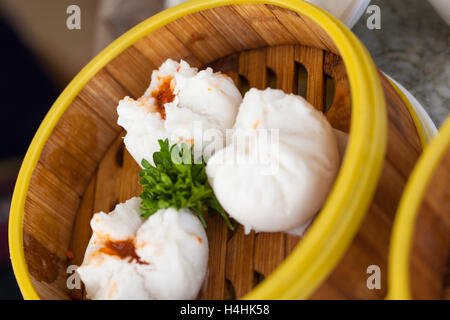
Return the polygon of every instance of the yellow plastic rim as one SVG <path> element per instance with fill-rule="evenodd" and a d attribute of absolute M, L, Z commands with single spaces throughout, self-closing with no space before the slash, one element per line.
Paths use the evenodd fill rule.
<path fill-rule="evenodd" d="M 155 15 L 135 27 L 116 40 L 92 60 L 71 82 L 57 99 L 41 124 L 26 154 L 16 183 L 10 211 L 9 230 L 9 244 L 13 269 L 24 299 L 39 299 L 27 271 L 23 245 L 23 227 L 24 208 L 28 187 L 33 170 L 37 163 L 44 145 L 56 124 L 70 103 L 89 80 L 111 60 L 139 39 L 180 17 L 196 12 L 220 6 L 247 3 L 263 3 L 283 7 L 299 13 L 313 20 L 327 32 L 334 41 L 343 59 L 347 71 L 351 89 L 352 108 L 351 133 L 346 154 L 335 184 L 324 207 L 305 237 L 287 258 L 269 277 L 250 292 L 245 298 L 250 299 L 305 299 L 322 283 L 339 261 L 355 235 L 365 214 L 376 187 L 384 160 L 387 136 L 387 118 L 385 100 L 378 73 L 368 52 L 352 32 L 338 20 L 319 8 L 306 2 L 298 0 L 192 0 Z"/>
<path fill-rule="evenodd" d="M 416 220 L 424 194 L 434 172 L 445 153 L 450 147 L 450 117 L 442 127 L 440 133 L 429 145 L 421 156 L 411 175 L 399 205 L 393 227 L 391 239 L 389 258 L 388 289 L 389 287 L 388 299 L 411 299 L 410 282 L 410 258 L 415 228 Z"/>

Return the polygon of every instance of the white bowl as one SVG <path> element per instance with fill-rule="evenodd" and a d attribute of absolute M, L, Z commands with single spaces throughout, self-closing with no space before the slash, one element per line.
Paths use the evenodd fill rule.
<path fill-rule="evenodd" d="M 421 125 L 424 136 L 426 143 L 428 143 L 437 135 L 438 131 L 436 126 L 428 114 L 425 109 L 417 99 L 405 88 L 399 83 L 391 77 L 385 73 L 385 76 L 389 78 L 403 93 L 409 101 L 417 116 Z"/>
<path fill-rule="evenodd" d="M 364 13 L 370 2 L 370 0 L 305 0 L 316 5 L 327 11 L 332 14 L 346 24 L 350 28 L 352 28 Z"/>
<path fill-rule="evenodd" d="M 429 0 L 429 1 L 436 10 L 439 15 L 450 25 L 450 1 L 448 0 Z"/>

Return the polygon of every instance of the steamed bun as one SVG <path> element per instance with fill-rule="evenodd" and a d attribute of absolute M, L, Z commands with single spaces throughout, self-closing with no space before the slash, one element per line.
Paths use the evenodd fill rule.
<path fill-rule="evenodd" d="M 77 271 L 86 288 L 88 299 L 150 299 L 154 300 L 169 299 L 195 299 L 203 283 L 207 272 L 208 260 L 208 242 L 205 230 L 197 217 L 188 209 L 182 209 L 178 211 L 173 208 L 161 209 L 146 220 L 141 219 L 139 210 L 140 199 L 135 197 L 122 204 L 117 205 L 113 212 L 108 214 L 101 212 L 94 215 L 91 221 L 93 233 L 85 253 L 84 261 Z"/>
<path fill-rule="evenodd" d="M 269 88 L 265 90 L 250 89 L 245 96 L 239 110 L 234 128 L 233 140 L 228 146 L 214 154 L 209 160 L 206 171 L 211 185 L 218 200 L 228 214 L 244 226 L 247 233 L 252 229 L 258 232 L 275 232 L 297 230 L 309 222 L 322 206 L 332 186 L 339 167 L 339 156 L 337 143 L 333 130 L 324 115 L 315 109 L 302 97 Z"/>
<path fill-rule="evenodd" d="M 169 59 L 157 70 L 153 71 L 150 86 L 142 97 L 137 100 L 126 97 L 120 101 L 117 109 L 118 115 L 118 124 L 127 131 L 124 141 L 127 150 L 140 165 L 143 158 L 153 164 L 152 156 L 155 151 L 159 151 L 158 139 L 169 139 L 170 144 L 183 143 L 199 145 L 203 154 L 206 158 L 216 150 L 224 147 L 225 131 L 233 126 L 239 105 L 243 98 L 230 77 L 220 73 L 214 73 L 211 68 L 199 71 L 195 68 L 191 68 L 188 63 L 183 60 L 179 63 Z"/>

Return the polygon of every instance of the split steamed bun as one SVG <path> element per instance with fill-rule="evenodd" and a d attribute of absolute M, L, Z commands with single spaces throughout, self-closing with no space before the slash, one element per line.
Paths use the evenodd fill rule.
<path fill-rule="evenodd" d="M 333 130 L 324 115 L 315 109 L 302 97 L 269 88 L 265 90 L 250 89 L 244 97 L 235 123 L 233 140 L 227 147 L 215 153 L 209 160 L 206 171 L 211 185 L 218 200 L 228 214 L 244 226 L 247 233 L 252 229 L 258 232 L 273 232 L 297 230 L 309 222 L 322 206 L 332 186 L 339 167 L 339 154 L 336 140 Z M 263 143 L 277 141 L 280 143 Z M 266 133 L 268 138 L 262 139 Z"/>
<path fill-rule="evenodd" d="M 195 299 L 203 283 L 207 271 L 208 257 L 208 242 L 204 228 L 197 217 L 189 209 L 176 210 L 172 208 L 160 210 L 146 220 L 141 219 L 139 209 L 140 199 L 135 197 L 122 204 L 117 205 L 113 212 L 107 214 L 102 212 L 95 214 L 91 221 L 93 233 L 86 251 L 83 263 L 77 270 L 86 288 L 88 299 Z"/>
<path fill-rule="evenodd" d="M 143 158 L 153 164 L 153 153 L 159 150 L 158 139 L 169 139 L 170 145 L 184 142 L 190 144 L 196 140 L 196 145 L 202 146 L 202 152 L 207 157 L 216 150 L 224 146 L 225 130 L 232 128 L 242 97 L 231 78 L 221 73 L 214 73 L 211 68 L 199 71 L 195 68 L 191 68 L 188 63 L 182 60 L 178 63 L 169 59 L 157 70 L 153 71 L 150 86 L 142 97 L 137 100 L 126 97 L 120 101 L 117 109 L 118 115 L 118 124 L 127 131 L 124 141 L 127 150 L 140 165 Z"/>

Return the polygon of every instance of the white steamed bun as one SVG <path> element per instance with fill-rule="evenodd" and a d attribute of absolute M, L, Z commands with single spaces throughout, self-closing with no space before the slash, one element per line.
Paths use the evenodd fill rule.
<path fill-rule="evenodd" d="M 118 124 L 127 131 L 124 141 L 127 150 L 140 165 L 143 158 L 153 164 L 152 156 L 155 151 L 159 151 L 158 139 L 169 138 L 170 144 L 185 142 L 189 144 L 194 143 L 202 147 L 203 154 L 207 157 L 216 150 L 224 147 L 225 131 L 233 126 L 239 105 L 243 98 L 230 77 L 220 73 L 214 73 L 211 68 L 199 71 L 195 68 L 191 68 L 188 63 L 182 60 L 178 63 L 169 59 L 157 70 L 153 71 L 150 86 L 142 97 L 137 100 L 126 97 L 120 101 L 117 109 L 118 115 Z"/>
<path fill-rule="evenodd" d="M 252 229 L 258 232 L 274 232 L 300 230 L 309 222 L 322 206 L 332 186 L 339 167 L 339 155 L 335 135 L 325 116 L 314 108 L 305 100 L 299 96 L 268 88 L 264 90 L 251 89 L 245 96 L 239 110 L 234 128 L 234 137 L 229 145 L 212 156 L 207 164 L 207 173 L 209 181 L 219 202 L 228 213 L 232 217 L 244 226 L 247 233 Z M 279 143 L 260 143 L 260 141 L 276 141 L 277 135 Z M 255 161 L 249 161 L 254 154 L 260 155 Z M 263 137 L 268 129 L 267 140 Z M 239 144 L 238 139 L 243 140 Z"/>
<path fill-rule="evenodd" d="M 197 217 L 189 209 L 176 210 L 172 208 L 160 210 L 146 220 L 141 219 L 139 210 L 140 199 L 136 197 L 116 206 L 115 210 L 108 214 L 102 212 L 95 214 L 91 221 L 93 233 L 86 251 L 83 263 L 77 270 L 86 288 L 88 299 L 195 299 L 203 283 L 207 272 L 208 256 L 208 242 L 204 228 Z M 111 241 L 117 245 L 126 244 L 128 249 L 120 252 L 133 252 L 121 257 L 115 252 L 111 253 Z"/>

